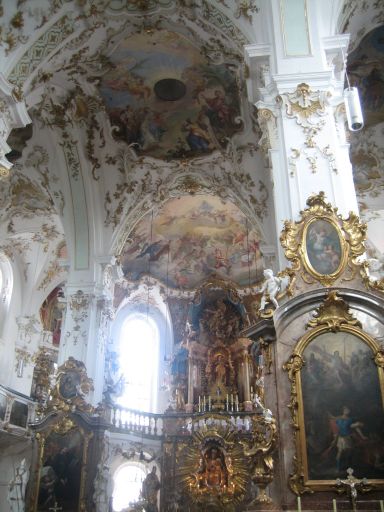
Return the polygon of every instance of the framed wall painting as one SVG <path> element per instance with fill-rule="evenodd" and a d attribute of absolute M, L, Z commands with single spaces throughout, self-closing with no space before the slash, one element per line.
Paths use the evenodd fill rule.
<path fill-rule="evenodd" d="M 308 208 L 300 212 L 302 218 L 297 221 L 286 221 L 280 239 L 286 258 L 292 262 L 292 269 L 295 273 L 296 278 L 300 278 L 307 284 L 319 283 L 324 286 L 333 286 L 337 279 L 349 281 L 359 274 L 364 274 L 364 265 L 358 259 L 365 251 L 364 242 L 366 238 L 366 226 L 361 223 L 357 215 L 350 211 L 348 218 L 343 218 L 331 204 L 326 202 L 324 191 L 316 195 L 310 196 L 307 201 Z"/>
<path fill-rule="evenodd" d="M 39 458 L 37 472 L 38 476 L 34 496 L 33 512 L 43 512 L 52 510 L 56 502 L 63 512 L 86 512 L 84 491 L 85 485 L 87 456 L 89 440 L 92 436 L 91 432 L 87 433 L 68 416 L 63 416 L 55 424 L 37 435 L 39 446 Z"/>
<path fill-rule="evenodd" d="M 347 253 L 342 233 L 338 225 L 330 219 L 327 218 L 315 217 L 304 226 L 302 248 L 304 259 L 304 264 L 309 272 L 317 277 L 326 276 L 338 276 L 345 265 Z"/>
<path fill-rule="evenodd" d="M 358 478 L 366 478 L 377 487 L 384 489 L 384 352 L 378 343 L 358 326 L 345 323 L 336 328 L 329 325 L 319 325 L 305 335 L 298 343 L 288 362 L 284 366 L 291 381 L 291 397 L 290 406 L 295 432 L 296 453 L 294 463 L 295 468 L 290 480 L 290 488 L 297 494 L 321 490 L 334 490 L 336 478 L 345 478 L 349 467 L 354 468 L 354 476 Z"/>

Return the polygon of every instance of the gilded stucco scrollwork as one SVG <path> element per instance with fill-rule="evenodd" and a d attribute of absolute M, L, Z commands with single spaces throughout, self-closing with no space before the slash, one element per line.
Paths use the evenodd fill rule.
<path fill-rule="evenodd" d="M 254 13 L 258 13 L 259 9 L 255 1 L 256 0 L 238 0 L 237 5 L 234 12 L 235 18 L 239 18 L 243 17 L 249 21 L 249 23 L 252 23 L 252 14 Z"/>
<path fill-rule="evenodd" d="M 258 142 L 259 146 L 263 152 L 268 153 L 268 149 L 275 149 L 277 145 L 278 141 L 277 122 L 276 114 L 272 110 L 268 108 L 259 108 L 257 112 L 257 119 L 260 129 L 262 133 L 261 137 Z"/>
<path fill-rule="evenodd" d="M 285 108 L 285 116 L 290 119 L 295 119 L 297 124 L 301 126 L 304 137 L 304 141 L 301 145 L 291 148 L 291 152 L 288 158 L 288 165 L 291 178 L 296 174 L 298 164 L 301 158 L 305 158 L 309 166 L 310 171 L 315 174 L 318 170 L 318 160 L 321 158 L 326 160 L 331 171 L 337 173 L 338 171 L 336 156 L 329 145 L 323 147 L 319 146 L 317 139 L 318 135 L 323 129 L 326 123 L 324 118 L 327 113 L 327 99 L 329 95 L 326 91 L 312 91 L 310 87 L 305 83 L 301 83 L 293 93 L 286 93 L 282 94 L 277 97 L 277 103 Z"/>
<path fill-rule="evenodd" d="M 24 348 L 16 348 L 15 351 L 16 356 L 15 365 L 15 369 L 16 373 L 19 378 L 23 377 L 24 370 L 24 366 L 29 364 L 32 358 L 32 356 L 30 352 Z"/>
<path fill-rule="evenodd" d="M 326 101 L 328 93 L 324 91 L 312 91 L 308 84 L 302 83 L 301 82 L 293 93 L 286 93 L 282 94 L 277 97 L 277 102 L 284 106 L 287 117 L 296 119 L 297 124 L 305 128 L 310 128 L 317 124 L 321 121 L 320 117 L 326 115 Z"/>
<path fill-rule="evenodd" d="M 275 419 L 273 418 L 268 419 L 263 416 L 257 416 L 252 419 L 252 430 L 251 439 L 241 442 L 244 448 L 244 455 L 250 459 L 252 470 L 251 478 L 254 484 L 258 487 L 259 491 L 256 497 L 249 505 L 272 504 L 272 499 L 266 493 L 266 488 L 272 481 L 274 477 L 274 463 L 272 455 L 277 443 L 277 429 Z"/>
<path fill-rule="evenodd" d="M 87 376 L 85 365 L 80 361 L 76 360 L 71 356 L 65 363 L 59 367 L 54 378 L 54 384 L 50 391 L 50 396 L 46 405 L 46 410 L 51 412 L 51 410 L 68 412 L 76 410 L 86 412 L 93 412 L 93 407 L 84 399 L 93 389 L 93 380 Z"/>
<path fill-rule="evenodd" d="M 307 327 L 315 327 L 324 325 L 328 327 L 332 330 L 336 330 L 340 328 L 341 325 L 345 324 L 355 326 L 361 328 L 362 326 L 361 322 L 355 318 L 349 311 L 349 306 L 342 298 L 338 296 L 336 291 L 331 291 L 324 301 L 315 312 L 312 319 L 308 322 Z"/>
<path fill-rule="evenodd" d="M 77 290 L 75 294 L 70 295 L 68 303 L 70 313 L 72 318 L 73 324 L 71 331 L 67 330 L 64 341 L 65 344 L 67 339 L 72 337 L 73 343 L 76 345 L 81 338 L 84 342 L 86 339 L 86 322 L 89 316 L 89 310 L 91 303 L 94 298 L 92 294 L 85 293 L 81 290 Z"/>
<path fill-rule="evenodd" d="M 366 225 L 361 223 L 357 215 L 351 211 L 348 218 L 344 219 L 337 213 L 337 208 L 333 208 L 330 203 L 326 203 L 324 192 L 311 196 L 307 201 L 308 208 L 301 212 L 301 220 L 294 222 L 286 221 L 280 239 L 282 245 L 285 251 L 286 258 L 292 262 L 292 268 L 306 283 L 311 284 L 318 280 L 323 286 L 331 286 L 337 279 L 350 280 L 357 275 L 358 270 L 362 271 L 364 265 L 358 259 L 365 251 L 364 243 L 366 235 Z"/>

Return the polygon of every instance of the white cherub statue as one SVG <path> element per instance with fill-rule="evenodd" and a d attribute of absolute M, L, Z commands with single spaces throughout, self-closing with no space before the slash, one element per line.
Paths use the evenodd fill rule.
<path fill-rule="evenodd" d="M 272 302 L 277 309 L 278 303 L 276 297 L 281 288 L 281 278 L 274 276 L 272 269 L 265 269 L 263 273 L 265 278 L 265 280 L 260 290 L 259 291 L 263 294 L 261 299 L 260 310 L 264 310 L 266 303 Z"/>

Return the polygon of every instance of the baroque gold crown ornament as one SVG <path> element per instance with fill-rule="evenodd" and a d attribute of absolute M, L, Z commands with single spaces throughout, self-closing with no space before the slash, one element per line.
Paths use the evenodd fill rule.
<path fill-rule="evenodd" d="M 322 304 L 317 308 L 312 320 L 308 321 L 307 327 L 314 327 L 323 325 L 328 326 L 331 330 L 335 330 L 339 329 L 341 325 L 345 324 L 355 326 L 362 328 L 361 322 L 354 317 L 349 311 L 349 306 L 342 298 L 338 296 L 336 291 L 331 291 Z"/>
<path fill-rule="evenodd" d="M 347 219 L 343 219 L 337 212 L 337 208 L 326 202 L 324 191 L 316 195 L 310 196 L 307 201 L 308 208 L 300 212 L 301 220 L 294 222 L 286 220 L 280 237 L 280 241 L 284 249 L 286 258 L 292 262 L 292 268 L 308 285 L 318 281 L 324 286 L 331 286 L 340 277 L 346 281 L 354 278 L 358 269 L 363 269 L 365 265 L 357 260 L 365 251 L 364 242 L 366 238 L 366 225 L 361 223 L 356 213 L 350 212 Z"/>

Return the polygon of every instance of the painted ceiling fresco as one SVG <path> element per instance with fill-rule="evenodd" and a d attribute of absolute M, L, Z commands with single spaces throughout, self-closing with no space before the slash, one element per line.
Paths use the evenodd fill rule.
<path fill-rule="evenodd" d="M 129 144 L 135 144 L 136 151 L 140 154 L 166 159 L 177 158 L 187 158 L 209 153 L 226 145 L 230 137 L 241 128 L 239 100 L 239 95 L 233 66 L 224 63 L 219 65 L 208 64 L 198 49 L 181 35 L 162 29 L 151 34 L 143 33 L 132 36 L 122 41 L 110 57 L 112 67 L 101 81 L 100 88 L 114 131 L 114 137 Z"/>
<path fill-rule="evenodd" d="M 206 278 L 213 273 L 244 286 L 257 282 L 262 279 L 263 261 L 259 246 L 260 236 L 258 229 L 252 228 L 244 215 L 235 205 L 223 201 L 216 197 L 202 195 L 193 197 L 187 196 L 167 201 L 159 215 L 152 217 L 150 213 L 140 221 L 130 236 L 121 254 L 121 261 L 124 274 L 128 280 L 136 280 L 145 274 L 150 274 L 172 288 L 191 289 L 195 288 Z"/>
<path fill-rule="evenodd" d="M 366 126 L 374 125 L 380 122 L 384 121 L 384 97 L 383 93 L 384 85 L 384 26 L 380 26 L 372 31 L 364 37 L 358 47 L 348 58 L 348 73 L 350 78 L 351 84 L 358 87 L 362 103 L 365 123 Z"/>

